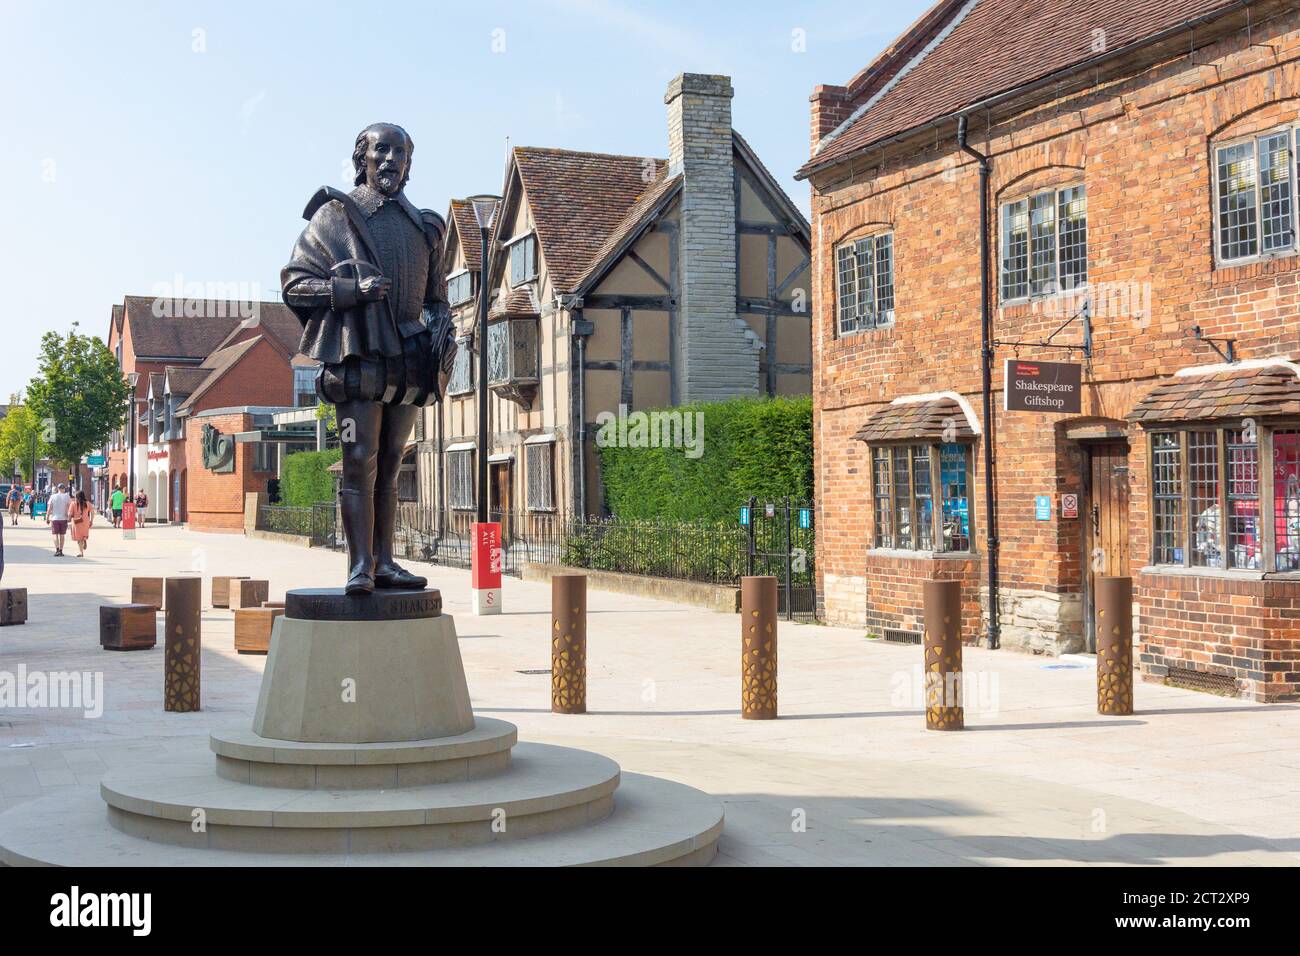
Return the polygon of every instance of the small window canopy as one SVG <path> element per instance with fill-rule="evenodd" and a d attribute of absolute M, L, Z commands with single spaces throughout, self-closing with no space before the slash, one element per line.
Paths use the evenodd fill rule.
<path fill-rule="evenodd" d="M 954 396 L 938 395 L 914 400 L 897 401 L 873 414 L 855 435 L 856 439 L 866 442 L 881 442 L 922 439 L 949 442 L 977 437 L 967 410 Z"/>
<path fill-rule="evenodd" d="M 1145 427 L 1167 426 L 1171 423 L 1300 414 L 1300 380 L 1295 364 L 1279 361 L 1252 365 L 1214 366 L 1182 370 L 1175 377 L 1156 386 L 1137 403 L 1126 418 Z"/>

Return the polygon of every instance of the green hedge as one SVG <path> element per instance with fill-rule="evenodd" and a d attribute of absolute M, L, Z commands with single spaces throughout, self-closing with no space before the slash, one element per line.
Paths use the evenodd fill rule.
<path fill-rule="evenodd" d="M 740 399 L 649 411 L 703 415 L 702 453 L 692 458 L 683 447 L 626 447 L 642 442 L 630 417 L 625 440 L 608 441 L 616 435 L 615 425 L 605 420 L 604 435 L 598 427 L 597 434 L 607 509 L 621 519 L 650 518 L 686 521 L 733 519 L 739 505 L 752 495 L 761 500 L 775 500 L 787 495 L 796 500 L 811 500 L 813 488 L 812 461 L 812 405 L 809 396 L 788 398 Z"/>
<path fill-rule="evenodd" d="M 319 451 L 298 452 L 285 457 L 283 464 L 280 486 L 281 503 L 289 506 L 306 507 L 319 502 L 332 502 L 335 497 L 335 476 L 327 471 L 328 467 L 341 459 L 341 449 L 336 448 Z"/>

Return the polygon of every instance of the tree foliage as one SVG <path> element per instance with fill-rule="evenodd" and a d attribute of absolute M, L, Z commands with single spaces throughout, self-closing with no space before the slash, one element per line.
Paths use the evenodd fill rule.
<path fill-rule="evenodd" d="M 798 501 L 812 498 L 812 407 L 810 397 L 739 399 L 655 411 L 703 415 L 703 453 L 691 458 L 682 447 L 627 447 L 627 442 L 605 443 L 599 448 L 607 509 L 622 519 L 647 518 L 687 521 L 733 519 L 739 506 L 752 495 L 763 501 L 789 496 Z"/>
<path fill-rule="evenodd" d="M 32 483 L 34 459 L 38 460 L 48 456 L 48 451 L 40 436 L 39 420 L 26 405 L 11 405 L 5 418 L 0 421 L 0 474 L 8 478 L 16 468 L 25 483 Z"/>
<path fill-rule="evenodd" d="M 131 387 L 122 374 L 113 355 L 98 337 L 80 334 L 74 324 L 66 336 L 48 331 L 41 339 L 39 372 L 28 387 L 28 406 L 40 429 L 40 436 L 53 460 L 72 469 L 83 456 L 103 446 L 113 431 L 123 424 L 127 401 L 131 394 Z"/>

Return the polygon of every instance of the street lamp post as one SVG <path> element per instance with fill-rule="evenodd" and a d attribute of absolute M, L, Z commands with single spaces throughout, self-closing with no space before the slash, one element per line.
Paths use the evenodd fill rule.
<path fill-rule="evenodd" d="M 498 210 L 499 197 L 487 195 L 469 197 L 475 218 L 480 231 L 481 245 L 476 342 L 479 348 L 477 393 L 478 413 L 478 432 L 476 454 L 476 522 L 474 527 L 471 575 L 471 605 L 475 615 L 501 612 L 501 547 L 500 524 L 490 522 L 488 509 L 489 403 L 488 323 L 490 267 L 489 259 L 491 233 Z"/>
<path fill-rule="evenodd" d="M 477 521 L 488 522 L 488 462 L 489 420 L 487 330 L 489 302 L 489 272 L 490 236 L 498 206 L 498 196 L 480 195 L 470 198 L 481 239 L 481 252 L 477 317 L 478 371 L 477 391 L 478 407 L 478 453 L 476 457 L 476 489 Z"/>

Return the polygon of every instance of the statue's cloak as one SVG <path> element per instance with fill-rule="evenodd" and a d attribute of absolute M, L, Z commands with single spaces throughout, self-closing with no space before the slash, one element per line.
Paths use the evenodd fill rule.
<path fill-rule="evenodd" d="M 404 339 L 427 329 L 424 323 L 407 323 L 408 328 L 397 325 L 387 298 L 372 302 L 363 301 L 335 312 L 329 305 L 309 306 L 294 305 L 289 298 L 297 285 L 315 280 L 327 282 L 334 277 L 355 279 L 379 274 L 378 258 L 362 212 L 349 195 L 325 186 L 312 198 L 303 214 L 309 222 L 295 243 L 290 263 L 281 272 L 281 285 L 286 302 L 304 326 L 299 350 L 324 364 L 338 364 L 348 357 L 402 356 Z M 438 254 L 442 237 L 442 218 L 435 213 L 422 211 L 432 255 Z"/>

